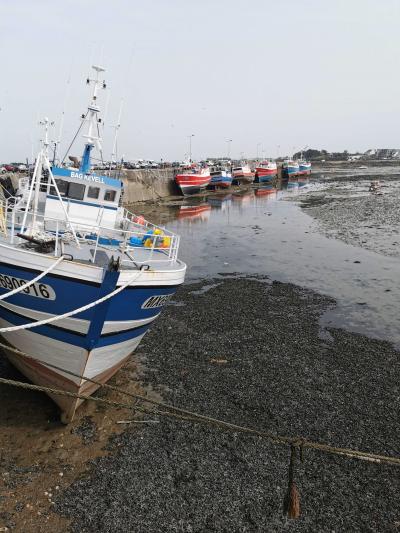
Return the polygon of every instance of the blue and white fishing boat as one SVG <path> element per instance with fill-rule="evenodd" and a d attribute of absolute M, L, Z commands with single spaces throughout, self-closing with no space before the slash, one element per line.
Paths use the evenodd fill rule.
<path fill-rule="evenodd" d="M 0 333 L 10 347 L 29 355 L 29 359 L 7 350 L 8 358 L 25 376 L 36 384 L 58 388 L 89 396 L 99 386 L 84 379 L 89 377 L 103 384 L 124 364 L 164 306 L 184 281 L 186 265 L 178 259 L 179 237 L 166 229 L 159 227 L 128 211 L 120 205 L 123 189 L 121 181 L 110 176 L 98 175 L 91 171 L 91 153 L 94 148 L 100 149 L 98 91 L 105 84 L 98 78 L 105 69 L 94 66 L 95 76 L 87 82 L 93 85 L 93 93 L 83 123 L 87 125 L 86 141 L 80 168 L 51 167 L 48 157 L 48 119 L 45 120 L 45 136 L 42 148 L 37 156 L 33 177 L 21 179 L 18 196 L 2 200 L 0 213 Z M 53 399 L 61 407 L 63 422 L 70 422 L 81 399 L 53 395 Z M 74 377 L 62 370 L 73 372 L 82 377 Z"/>
<path fill-rule="evenodd" d="M 298 174 L 300 175 L 307 176 L 311 174 L 311 162 L 301 159 L 299 161 L 298 159 L 299 170 Z"/>
<path fill-rule="evenodd" d="M 230 171 L 220 166 L 212 167 L 210 169 L 211 180 L 209 184 L 209 188 L 229 188 L 232 184 L 232 175 Z"/>
<path fill-rule="evenodd" d="M 285 160 L 282 165 L 282 176 L 287 179 L 288 178 L 293 177 L 298 175 L 299 171 L 299 166 L 297 162 L 298 161 L 290 160 Z"/>

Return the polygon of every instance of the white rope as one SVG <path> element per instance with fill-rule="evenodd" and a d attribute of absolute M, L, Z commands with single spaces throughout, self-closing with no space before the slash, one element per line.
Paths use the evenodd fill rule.
<path fill-rule="evenodd" d="M 41 279 L 56 267 L 64 258 L 62 255 L 59 259 L 48 268 L 33 279 L 27 283 L 20 286 L 0 296 L 0 300 L 2 300 L 6 298 L 16 294 L 28 288 Z"/>
<path fill-rule="evenodd" d="M 129 285 L 138 278 L 142 271 L 140 269 L 136 276 L 127 281 L 127 282 L 112 292 L 97 300 L 80 308 L 70 311 L 61 315 L 59 315 L 46 319 L 17 326 L 8 327 L 4 328 L 0 328 L 0 333 L 4 333 L 37 327 L 58 321 L 59 320 L 70 317 L 85 311 L 109 299 L 117 294 L 121 292 Z"/>

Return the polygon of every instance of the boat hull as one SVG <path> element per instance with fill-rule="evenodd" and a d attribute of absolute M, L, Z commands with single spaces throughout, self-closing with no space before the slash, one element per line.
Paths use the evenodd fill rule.
<path fill-rule="evenodd" d="M 30 356 L 33 360 L 21 357 L 10 351 L 6 353 L 10 361 L 29 379 L 37 384 L 87 395 L 95 391 L 99 387 L 81 378 L 76 378 L 63 371 L 47 367 L 46 362 L 62 369 L 105 383 L 124 363 L 138 345 L 153 321 L 157 318 L 163 305 L 170 299 L 184 279 L 185 267 L 182 263 L 176 271 L 137 271 L 137 278 L 124 290 L 107 301 L 73 317 L 62 319 L 54 323 L 16 331 L 6 332 L 1 334 L 8 345 Z M 0 301 L 0 328 L 11 327 L 57 316 L 95 301 L 134 276 L 136 271 L 131 270 L 127 273 L 110 272 L 96 266 L 80 265 L 66 260 L 60 266 L 23 292 Z M 0 294 L 7 292 L 19 283 L 30 281 L 51 264 L 56 258 L 2 246 L 0 269 Z M 71 421 L 81 400 L 49 393 L 61 409 L 63 422 Z M 82 272 L 81 276 L 75 272 L 79 267 Z"/>
<path fill-rule="evenodd" d="M 258 169 L 257 167 L 255 175 L 255 183 L 263 183 L 271 181 L 276 178 L 277 174 L 277 169 L 272 170 L 262 169 Z"/>
<path fill-rule="evenodd" d="M 228 175 L 224 176 L 225 175 L 216 175 L 211 177 L 211 180 L 209 185 L 210 187 L 221 188 L 229 188 L 232 184 L 232 176 Z"/>
<path fill-rule="evenodd" d="M 282 175 L 287 178 L 294 177 L 295 177 L 298 175 L 299 171 L 299 167 L 292 166 L 294 167 L 287 167 L 282 168 Z"/>
<path fill-rule="evenodd" d="M 311 164 L 309 165 L 300 165 L 299 168 L 298 175 L 305 176 L 307 176 L 311 174 Z"/>
<path fill-rule="evenodd" d="M 200 192 L 206 188 L 209 184 L 211 180 L 210 173 L 202 175 L 203 174 L 178 174 L 175 179 L 177 184 L 181 191 L 184 196 L 192 195 Z"/>
<path fill-rule="evenodd" d="M 238 185 L 242 184 L 243 183 L 248 184 L 253 182 L 254 180 L 254 173 L 253 173 L 248 165 L 243 165 L 245 166 L 234 168 L 232 171 L 233 184 Z"/>

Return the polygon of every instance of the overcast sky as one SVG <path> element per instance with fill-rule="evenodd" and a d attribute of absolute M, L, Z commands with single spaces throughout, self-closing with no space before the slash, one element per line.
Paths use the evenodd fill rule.
<path fill-rule="evenodd" d="M 2 82 L 0 88 L 0 161 L 23 160 L 37 150 L 40 134 L 36 122 L 45 115 L 56 123 L 52 138 L 57 139 L 62 110 L 66 116 L 60 152 L 65 151 L 79 124 L 79 116 L 87 109 L 88 91 L 85 80 L 92 62 L 105 65 L 108 89 L 102 92 L 100 101 L 103 111 L 108 98 L 109 104 L 105 122 L 104 155 L 109 159 L 112 148 L 112 126 L 116 124 L 121 97 L 124 101 L 117 153 L 126 159 L 145 158 L 170 160 L 183 159 L 188 150 L 188 136 L 193 133 L 193 158 L 225 154 L 231 138 L 231 156 L 254 157 L 261 144 L 267 155 L 287 154 L 306 145 L 336 151 L 400 146 L 400 68 L 400 0 L 107 0 L 0 0 L 0 58 Z M 79 138 L 72 153 L 80 155 L 84 140 Z"/>

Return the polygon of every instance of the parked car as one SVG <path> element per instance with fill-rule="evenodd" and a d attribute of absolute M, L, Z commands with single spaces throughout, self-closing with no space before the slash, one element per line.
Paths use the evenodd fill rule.
<path fill-rule="evenodd" d="M 6 164 L 4 167 L 7 172 L 15 172 L 17 169 L 14 165 Z"/>

